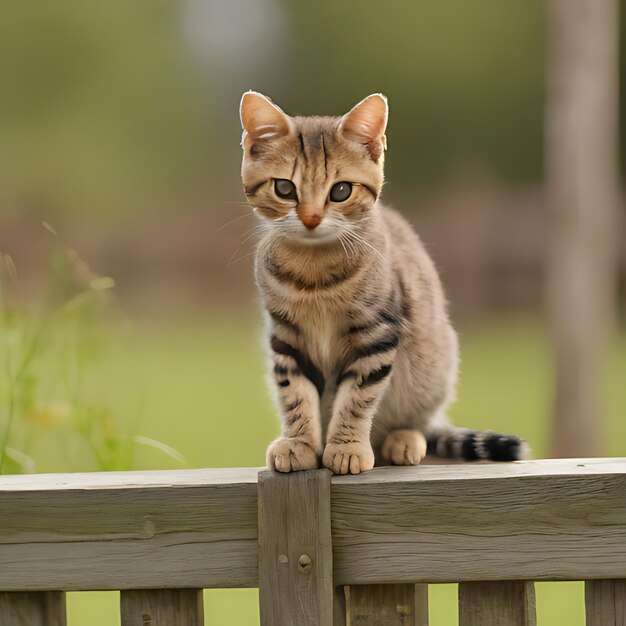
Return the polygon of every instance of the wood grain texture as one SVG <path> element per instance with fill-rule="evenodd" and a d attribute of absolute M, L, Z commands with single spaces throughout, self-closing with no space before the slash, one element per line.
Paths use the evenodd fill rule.
<path fill-rule="evenodd" d="M 586 622 L 587 626 L 626 626 L 626 580 L 595 580 L 585 582 L 585 594 Z"/>
<path fill-rule="evenodd" d="M 427 584 L 415 584 L 415 598 L 416 602 L 415 606 L 416 616 L 416 626 L 429 626 L 429 590 Z"/>
<path fill-rule="evenodd" d="M 486 580 L 582 580 L 590 578 L 626 578 L 626 462 L 622 460 L 561 460 L 525 462 L 497 465 L 436 466 L 411 468 L 382 468 L 354 477 L 334 477 L 332 487 L 332 514 L 335 584 L 442 582 Z"/>
<path fill-rule="evenodd" d="M 460 583 L 459 588 L 459 626 L 536 626 L 536 613 L 534 583 L 526 581 L 507 581 L 505 582 L 482 582 Z"/>
<path fill-rule="evenodd" d="M 626 578 L 626 459 L 569 460 L 482 465 L 445 465 L 411 468 L 379 468 L 358 476 L 334 477 L 331 484 L 334 585 L 517 579 L 564 580 Z M 257 468 L 246 469 L 19 476 L 0 476 L 0 591 L 247 587 L 258 586 L 257 503 Z"/>
<path fill-rule="evenodd" d="M 13 477 L 0 477 L 0 590 L 103 590 L 110 589 L 238 587 L 256 586 L 258 579 L 256 470 L 203 470 L 195 471 Z"/>
<path fill-rule="evenodd" d="M 204 626 L 203 601 L 202 590 L 192 589 L 171 589 L 169 590 L 130 590 L 121 592 L 120 599 L 121 626 Z"/>
<path fill-rule="evenodd" d="M 332 577 L 332 552 L 330 518 L 330 473 L 327 469 L 286 474 L 266 471 L 259 474 L 259 588 L 261 619 L 261 626 L 333 626 L 334 592 Z"/>
<path fill-rule="evenodd" d="M 348 611 L 350 626 L 417 626 L 415 615 L 416 602 L 415 593 L 415 585 L 407 584 L 399 584 L 397 585 L 358 585 L 350 587 Z"/>
<path fill-rule="evenodd" d="M 163 487 L 173 488 L 211 485 L 256 484 L 258 472 L 263 468 L 211 468 L 212 469 L 150 471 L 102 472 L 84 473 L 54 474 L 0 475 L 0 493 L 10 491 L 68 491 L 76 490 L 87 491 Z"/>
<path fill-rule="evenodd" d="M 347 607 L 346 588 L 342 586 L 335 588 L 334 592 L 333 615 L 333 626 L 347 626 Z"/>
<path fill-rule="evenodd" d="M 61 592 L 22 592 L 0 593 L 0 626 L 66 626 L 66 611 L 65 594 Z"/>

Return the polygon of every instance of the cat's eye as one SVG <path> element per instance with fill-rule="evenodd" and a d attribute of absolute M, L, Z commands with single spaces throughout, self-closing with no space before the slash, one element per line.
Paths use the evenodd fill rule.
<path fill-rule="evenodd" d="M 340 203 L 345 201 L 351 196 L 352 190 L 352 184 L 348 182 L 339 182 L 334 185 L 331 189 L 329 197 L 331 201 Z"/>
<path fill-rule="evenodd" d="M 285 179 L 276 179 L 274 185 L 276 195 L 282 199 L 297 200 L 297 194 L 295 185 L 292 181 Z"/>

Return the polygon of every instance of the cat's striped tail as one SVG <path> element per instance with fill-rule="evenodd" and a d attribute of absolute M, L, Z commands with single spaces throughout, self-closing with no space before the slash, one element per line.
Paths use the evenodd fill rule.
<path fill-rule="evenodd" d="M 477 461 L 482 460 L 503 462 L 521 460 L 529 458 L 530 449 L 526 441 L 516 436 L 500 434 L 489 430 L 479 431 L 447 425 L 444 429 L 427 434 L 427 453 L 435 457 L 468 461 Z"/>

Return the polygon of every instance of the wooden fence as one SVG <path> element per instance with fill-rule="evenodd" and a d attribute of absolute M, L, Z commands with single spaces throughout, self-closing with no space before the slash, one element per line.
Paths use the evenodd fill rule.
<path fill-rule="evenodd" d="M 231 469 L 0 477 L 0 625 L 5 626 L 64 626 L 65 618 L 64 590 L 120 590 L 122 626 L 198 626 L 203 623 L 202 588 L 259 587 L 262 626 L 423 626 L 428 623 L 427 583 L 459 582 L 459 618 L 461 626 L 524 626 L 536 624 L 533 580 L 586 580 L 586 613 L 588 626 L 626 625 L 626 459 L 536 461 L 497 465 L 426 466 L 415 468 L 381 468 L 358 476 L 333 477 L 325 470 L 282 475 L 251 469 Z"/>

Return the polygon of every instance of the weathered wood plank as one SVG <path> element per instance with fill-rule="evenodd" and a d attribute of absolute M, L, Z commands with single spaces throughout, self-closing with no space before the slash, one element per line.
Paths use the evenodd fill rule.
<path fill-rule="evenodd" d="M 586 626 L 626 626 L 626 580 L 594 580 L 585 582 Z"/>
<path fill-rule="evenodd" d="M 536 616 L 534 583 L 526 581 L 506 581 L 504 582 L 476 582 L 460 583 L 459 588 L 459 626 L 536 626 Z"/>
<path fill-rule="evenodd" d="M 202 590 L 194 589 L 170 589 L 168 590 L 129 590 L 121 592 L 120 601 L 121 626 L 204 626 L 203 599 Z"/>
<path fill-rule="evenodd" d="M 258 579 L 257 526 L 257 470 L 202 470 L 194 471 L 12 477 L 0 477 L 0 590 L 108 590 L 154 588 L 256 587 Z"/>
<path fill-rule="evenodd" d="M 417 626 L 415 615 L 416 602 L 415 591 L 415 585 L 408 584 L 386 585 L 375 584 L 350 586 L 349 603 L 349 625 L 354 626 Z"/>
<path fill-rule="evenodd" d="M 416 606 L 415 610 L 416 614 L 416 626 L 429 626 L 429 603 L 428 584 L 415 584 L 415 594 Z"/>
<path fill-rule="evenodd" d="M 55 474 L 0 475 L 0 492 L 13 491 L 54 491 L 83 490 L 87 491 L 161 487 L 178 487 L 227 485 L 256 483 L 258 473 L 261 468 L 210 468 L 211 469 L 106 472 Z"/>
<path fill-rule="evenodd" d="M 353 477 L 334 477 L 332 485 L 332 518 L 335 584 L 346 585 L 377 583 L 441 582 L 484 580 L 582 580 L 590 578 L 626 578 L 626 463 L 622 461 L 566 460 L 490 465 L 382 468 Z"/>
<path fill-rule="evenodd" d="M 0 592 L 0 625 L 5 626 L 66 626 L 66 613 L 65 592 L 18 592 L 6 593 Z"/>
<path fill-rule="evenodd" d="M 485 462 L 421 465 L 417 467 L 398 467 L 394 466 L 378 467 L 371 471 L 355 475 L 333 476 L 332 485 L 349 483 L 360 484 L 370 484 L 415 482 L 424 479 L 431 481 L 471 481 L 489 479 L 502 479 L 528 477 L 540 478 L 538 477 L 557 478 L 566 476 L 579 477 L 594 475 L 626 475 L 626 458 L 578 458 L 529 460 L 509 463 L 493 463 Z"/>
<path fill-rule="evenodd" d="M 626 577 L 626 459 L 575 460 L 571 459 L 495 465 L 466 465 L 376 469 L 355 477 L 333 477 L 331 490 L 335 584 L 401 583 L 507 579 L 576 580 Z M 258 586 L 257 507 L 257 468 L 238 470 L 208 470 L 24 476 L 0 476 L 0 591 L 166 588 L 245 587 Z"/>
<path fill-rule="evenodd" d="M 332 550 L 330 520 L 330 473 L 326 469 L 288 474 L 264 471 L 259 476 L 259 581 L 261 626 L 333 626 L 334 591 L 332 577 Z"/>
<path fill-rule="evenodd" d="M 346 588 L 342 586 L 335 588 L 333 610 L 333 626 L 346 626 L 347 622 L 347 607 Z"/>

